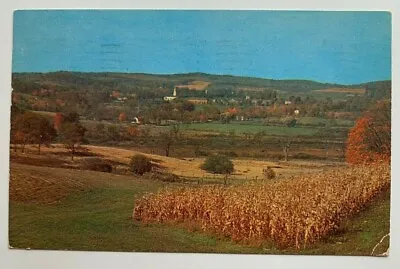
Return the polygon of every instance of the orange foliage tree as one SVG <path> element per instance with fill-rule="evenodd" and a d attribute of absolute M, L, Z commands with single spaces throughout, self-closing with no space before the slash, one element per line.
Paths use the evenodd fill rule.
<path fill-rule="evenodd" d="M 351 164 L 370 163 L 378 161 L 390 161 L 391 153 L 391 116 L 390 101 L 380 101 L 369 111 L 364 114 L 356 123 L 354 127 L 350 130 L 347 142 L 346 155 L 346 161 Z"/>
<path fill-rule="evenodd" d="M 126 121 L 127 120 L 127 116 L 125 112 L 121 112 L 119 115 L 119 121 L 122 122 Z"/>
<path fill-rule="evenodd" d="M 129 136 L 133 137 L 137 137 L 140 133 L 138 128 L 133 126 L 132 126 L 128 128 L 127 131 L 129 135 Z"/>
<path fill-rule="evenodd" d="M 62 123 L 64 119 L 64 117 L 62 113 L 57 113 L 54 115 L 53 122 L 54 127 L 57 131 L 59 130 Z"/>

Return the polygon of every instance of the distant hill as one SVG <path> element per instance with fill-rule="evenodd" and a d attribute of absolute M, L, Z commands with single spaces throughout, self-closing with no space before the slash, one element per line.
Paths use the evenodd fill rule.
<path fill-rule="evenodd" d="M 194 73 L 163 75 L 154 74 L 132 73 L 94 73 L 72 72 L 59 71 L 61 72 L 37 73 L 13 73 L 12 81 L 14 90 L 22 92 L 29 91 L 33 88 L 37 88 L 49 86 L 61 89 L 76 90 L 88 89 L 111 90 L 128 91 L 134 89 L 148 90 L 165 89 L 171 89 L 177 86 L 181 88 L 187 85 L 189 89 L 193 83 L 203 83 L 205 89 L 214 90 L 223 89 L 242 90 L 263 89 L 290 92 L 308 92 L 317 90 L 342 89 L 364 89 L 368 92 L 369 90 L 375 93 L 381 91 L 387 93 L 391 88 L 391 81 L 385 81 L 371 82 L 354 85 L 343 85 L 331 83 L 322 83 L 310 80 L 280 80 L 224 75 L 215 75 L 203 73 Z"/>

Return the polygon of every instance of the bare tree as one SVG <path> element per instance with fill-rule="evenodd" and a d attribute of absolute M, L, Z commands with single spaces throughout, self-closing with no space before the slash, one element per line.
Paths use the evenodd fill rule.
<path fill-rule="evenodd" d="M 62 123 L 60 130 L 60 136 L 63 142 L 67 149 L 69 149 L 71 153 L 71 160 L 73 160 L 74 155 L 78 146 L 85 141 L 85 135 L 86 129 L 78 122 L 67 122 L 63 124 Z"/>
<path fill-rule="evenodd" d="M 180 128 L 178 124 L 175 124 L 170 127 L 170 128 L 166 133 L 160 134 L 163 136 L 163 140 L 165 152 L 165 156 L 169 157 L 171 147 L 175 142 L 178 139 L 179 135 Z"/>
<path fill-rule="evenodd" d="M 288 156 L 289 150 L 293 140 L 292 137 L 288 136 L 288 137 L 281 139 L 280 142 L 283 150 L 284 156 L 284 160 L 287 161 L 288 161 Z"/>

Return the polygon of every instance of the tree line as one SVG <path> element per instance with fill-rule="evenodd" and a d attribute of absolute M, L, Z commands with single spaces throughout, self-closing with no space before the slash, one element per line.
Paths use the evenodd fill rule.
<path fill-rule="evenodd" d="M 71 159 L 73 160 L 77 147 L 86 141 L 85 138 L 86 128 L 82 126 L 79 120 L 79 115 L 75 113 L 71 113 L 66 115 L 59 113 L 55 115 L 53 123 L 44 116 L 34 112 L 21 110 L 12 105 L 11 114 L 11 125 L 10 140 L 15 152 L 17 152 L 19 148 L 23 153 L 27 144 L 36 144 L 38 149 L 38 154 L 40 154 L 42 145 L 49 146 L 57 137 L 71 153 Z"/>

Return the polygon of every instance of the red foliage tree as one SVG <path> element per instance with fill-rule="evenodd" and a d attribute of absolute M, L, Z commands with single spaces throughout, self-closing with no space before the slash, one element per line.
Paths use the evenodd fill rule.
<path fill-rule="evenodd" d="M 127 120 L 127 116 L 125 112 L 121 112 L 119 115 L 119 121 L 121 122 L 125 122 Z"/>
<path fill-rule="evenodd" d="M 232 115 L 236 115 L 238 113 L 238 109 L 234 107 L 232 108 L 228 108 L 227 111 L 229 113 Z"/>
<path fill-rule="evenodd" d="M 129 136 L 133 137 L 137 137 L 140 133 L 138 128 L 133 126 L 132 126 L 128 128 L 127 131 L 129 135 Z"/>
<path fill-rule="evenodd" d="M 117 91 L 116 90 L 112 91 L 112 94 L 111 94 L 113 98 L 117 98 L 120 97 L 120 93 Z"/>
<path fill-rule="evenodd" d="M 206 122 L 208 119 L 207 115 L 202 113 L 202 114 L 199 115 L 199 120 L 202 122 Z"/>
<path fill-rule="evenodd" d="M 391 126 L 390 103 L 389 101 L 380 101 L 369 111 L 364 114 L 356 123 L 354 127 L 350 130 L 347 142 L 346 155 L 346 160 L 349 164 L 372 163 L 378 161 L 390 161 L 391 153 Z"/>
<path fill-rule="evenodd" d="M 59 130 L 61 125 L 64 119 L 64 117 L 62 113 L 56 113 L 54 116 L 53 121 L 54 127 L 58 132 Z"/>

